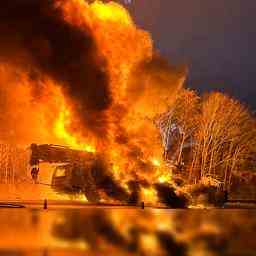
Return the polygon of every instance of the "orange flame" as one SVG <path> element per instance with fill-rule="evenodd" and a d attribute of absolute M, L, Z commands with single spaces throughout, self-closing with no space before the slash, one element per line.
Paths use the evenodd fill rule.
<path fill-rule="evenodd" d="M 68 132 L 67 128 L 66 127 L 70 126 L 71 120 L 71 115 L 69 110 L 65 109 L 64 108 L 61 112 L 60 110 L 59 116 L 54 125 L 54 131 L 57 137 L 57 138 L 61 139 L 68 145 L 74 149 L 83 150 L 88 152 L 92 152 L 92 153 L 96 152 L 96 149 L 92 145 L 84 143 L 79 143 L 77 138 L 75 136 Z"/>
<path fill-rule="evenodd" d="M 133 25 L 133 22 L 129 14 L 125 9 L 125 8 L 118 4 L 114 2 L 110 2 L 106 4 L 104 4 L 100 1 L 94 1 L 96 2 L 92 3 L 90 7 L 93 13 L 94 13 L 96 17 L 103 21 L 105 21 L 117 23 L 121 23 L 124 25 Z"/>

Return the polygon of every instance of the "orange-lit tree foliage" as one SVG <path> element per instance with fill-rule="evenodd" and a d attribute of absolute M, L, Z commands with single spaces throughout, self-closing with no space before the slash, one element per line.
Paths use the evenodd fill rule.
<path fill-rule="evenodd" d="M 184 143 L 189 139 L 192 143 L 189 151 L 190 157 L 185 160 L 185 169 L 189 182 L 196 183 L 207 177 L 222 182 L 225 188 L 229 189 L 231 184 L 233 175 L 242 171 L 249 166 L 249 162 L 253 157 L 255 151 L 256 141 L 256 133 L 255 120 L 250 114 L 248 110 L 239 102 L 221 93 L 214 92 L 204 96 L 200 99 L 194 91 L 184 89 L 180 93 L 172 109 L 170 117 L 172 122 L 179 126 L 181 130 L 181 136 L 179 148 L 179 154 L 177 154 L 177 164 L 184 160 Z"/>
<path fill-rule="evenodd" d="M 182 156 L 183 158 L 183 152 L 185 143 L 193 143 L 193 138 L 199 124 L 200 102 L 200 98 L 195 91 L 184 89 L 182 89 L 178 95 L 174 105 L 171 111 L 170 119 L 171 117 L 171 122 L 176 124 L 180 128 L 181 134 L 180 139 L 180 143 L 177 156 L 177 163 L 179 164 L 183 161 Z"/>
<path fill-rule="evenodd" d="M 223 182 L 225 188 L 229 188 L 231 183 L 232 177 L 235 172 L 239 172 L 251 155 L 256 141 L 255 138 L 256 133 L 255 122 L 246 108 L 237 101 L 221 93 L 212 93 L 203 97 L 201 105 L 201 111 L 198 128 L 195 134 L 195 142 L 193 153 L 193 158 L 190 170 L 190 178 L 197 181 L 207 176 L 213 177 Z"/>

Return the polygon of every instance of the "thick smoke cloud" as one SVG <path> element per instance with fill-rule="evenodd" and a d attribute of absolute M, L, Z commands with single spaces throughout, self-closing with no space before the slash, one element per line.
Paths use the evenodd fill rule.
<path fill-rule="evenodd" d="M 108 109 L 111 103 L 111 97 L 109 87 L 109 79 L 106 71 L 106 66 L 104 58 L 100 56 L 90 28 L 85 26 L 81 28 L 65 21 L 60 6 L 67 1 L 45 0 L 12 0 L 10 1 L 1 1 L 0 6 L 0 51 L 1 61 L 5 58 L 14 62 L 20 62 L 16 59 L 22 59 L 20 64 L 30 72 L 32 79 L 39 79 L 41 74 L 45 74 L 51 77 L 62 85 L 63 93 L 68 96 L 71 105 L 80 118 L 79 122 L 86 127 L 97 134 L 101 133 L 106 125 L 102 125 L 102 122 L 106 122 L 105 110 Z M 41 87 L 40 86 L 34 90 L 35 94 L 40 94 Z"/>

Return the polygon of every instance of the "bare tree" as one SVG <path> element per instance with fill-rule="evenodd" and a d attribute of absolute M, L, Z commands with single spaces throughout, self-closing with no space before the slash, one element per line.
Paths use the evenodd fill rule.
<path fill-rule="evenodd" d="M 192 146 L 194 134 L 197 129 L 199 122 L 199 114 L 200 106 L 199 104 L 200 98 L 194 91 L 186 89 L 182 89 L 176 100 L 170 116 L 171 122 L 175 124 L 179 127 L 180 131 L 180 140 L 177 155 L 177 162 L 179 165 L 182 161 L 182 159 L 184 148 Z"/>
<path fill-rule="evenodd" d="M 253 148 L 255 144 L 255 137 L 256 133 L 254 120 L 245 107 L 243 106 L 237 101 L 221 93 L 211 93 L 203 98 L 201 106 L 201 112 L 198 126 L 194 138 L 196 142 L 193 151 L 193 159 L 190 171 L 190 178 L 197 181 L 206 176 L 214 177 L 223 181 L 226 188 L 229 188 L 231 183 L 232 175 L 239 170 L 243 162 L 247 160 L 253 152 Z"/>

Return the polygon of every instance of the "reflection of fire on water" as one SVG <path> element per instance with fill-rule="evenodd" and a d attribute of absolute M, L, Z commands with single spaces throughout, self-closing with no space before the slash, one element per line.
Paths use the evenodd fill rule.
<path fill-rule="evenodd" d="M 256 249 L 253 239 L 249 237 L 255 233 L 253 226 L 255 225 L 254 211 L 248 211 L 234 210 L 231 212 L 223 212 L 219 210 L 212 210 L 207 216 L 204 212 L 198 211 L 191 211 L 177 210 L 172 212 L 168 212 L 164 210 L 144 211 L 143 210 L 125 209 L 100 210 L 88 210 L 80 212 L 74 212 L 63 214 L 63 219 L 55 225 L 53 231 L 55 235 L 64 240 L 83 240 L 89 250 L 96 251 L 110 250 L 119 255 L 177 255 L 181 256 L 198 255 L 243 255 L 255 253 Z M 238 231 L 233 233 L 234 228 Z M 247 244 L 246 248 L 243 243 Z"/>
<path fill-rule="evenodd" d="M 0 253 L 4 250 L 6 254 L 11 248 L 11 251 L 27 251 L 29 255 L 34 255 L 32 252 L 48 249 L 49 255 L 87 255 L 150 255 L 154 256 L 177 255 L 181 256 L 200 255 L 220 256 L 225 255 L 255 255 L 256 249 L 254 240 L 255 230 L 255 211 L 233 210 L 229 211 L 213 210 L 205 214 L 205 211 L 195 210 L 191 211 L 183 210 L 156 210 L 152 211 L 131 209 L 95 209 L 89 208 L 84 210 L 48 211 L 44 212 L 35 210 L 1 210 L 0 215 L 0 222 L 2 231 L 5 235 L 0 239 Z M 12 236 L 15 231 L 15 240 Z"/>

